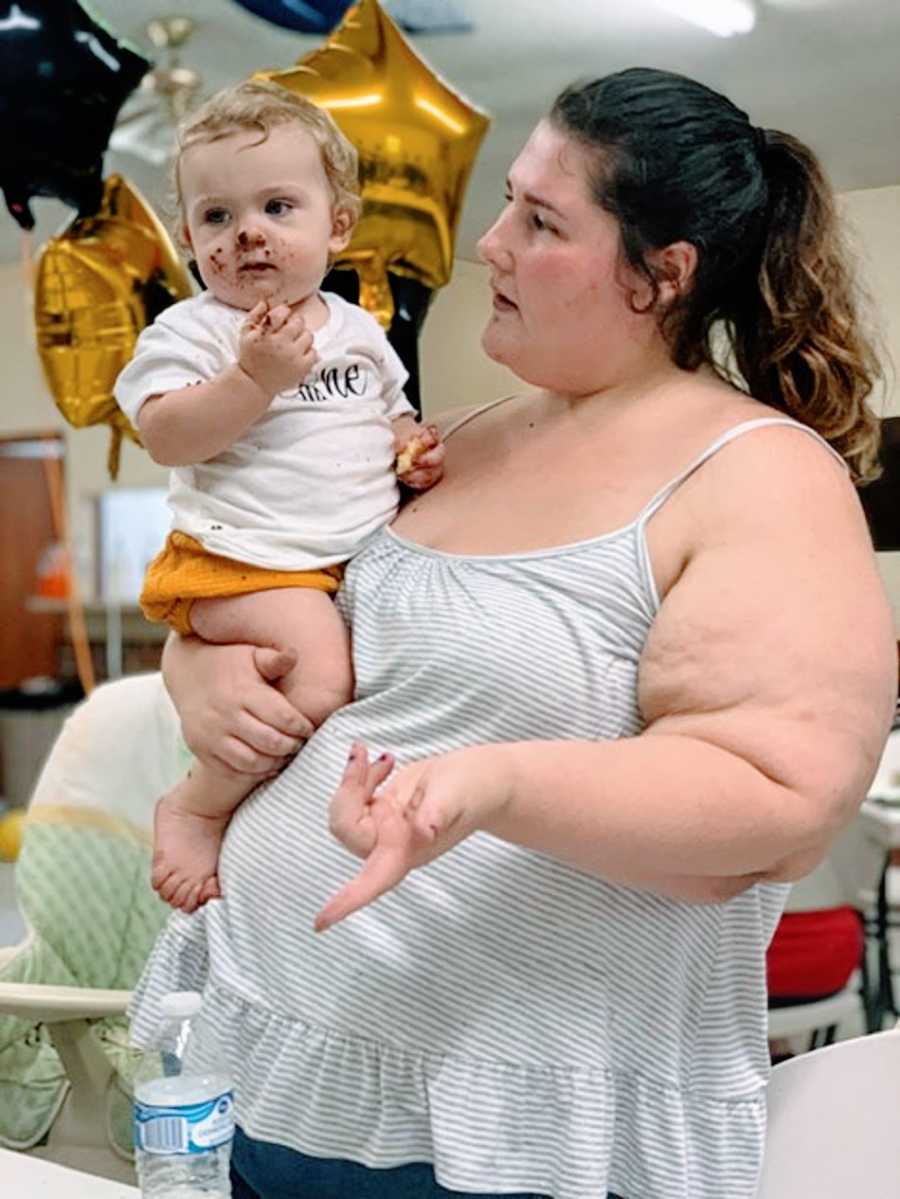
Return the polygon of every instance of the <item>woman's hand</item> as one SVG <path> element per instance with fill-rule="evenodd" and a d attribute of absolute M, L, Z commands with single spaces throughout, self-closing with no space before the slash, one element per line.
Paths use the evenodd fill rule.
<path fill-rule="evenodd" d="M 389 780 L 395 763 L 387 753 L 370 762 L 365 746 L 354 743 L 341 784 L 331 801 L 330 820 L 332 834 L 349 850 L 366 861 L 357 876 L 328 901 L 315 919 L 315 931 L 324 931 L 396 886 L 411 870 L 432 861 L 490 822 L 509 801 L 511 778 L 503 745 L 490 745 L 461 750 L 402 767 Z"/>
<path fill-rule="evenodd" d="M 163 671 L 166 684 L 181 718 L 183 734 L 188 745 L 200 761 L 220 773 L 251 775 L 259 779 L 276 775 L 312 733 L 312 726 L 277 689 L 276 682 L 291 670 L 297 660 L 294 653 L 244 645 L 210 645 L 195 637 L 184 637 L 170 636 L 163 655 Z"/>

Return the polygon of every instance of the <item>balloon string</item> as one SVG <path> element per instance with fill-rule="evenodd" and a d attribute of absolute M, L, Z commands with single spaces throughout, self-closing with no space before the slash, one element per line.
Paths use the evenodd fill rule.
<path fill-rule="evenodd" d="M 359 302 L 361 306 L 371 313 L 386 331 L 390 329 L 394 315 L 394 305 L 386 274 L 367 268 L 357 265 L 360 282 Z"/>
<path fill-rule="evenodd" d="M 33 307 L 36 270 L 32 252 L 33 242 L 31 233 L 23 230 L 20 237 L 21 265 L 23 284 L 22 294 L 25 312 L 25 324 L 30 331 L 33 340 L 36 332 Z"/>
<path fill-rule="evenodd" d="M 94 689 L 96 681 L 86 628 L 84 610 L 75 569 L 63 487 L 62 469 L 60 459 L 45 457 L 42 461 L 50 498 L 52 518 L 56 540 L 63 546 L 69 566 L 69 585 L 67 599 L 67 608 L 70 637 L 75 657 L 77 673 L 86 696 Z"/>
<path fill-rule="evenodd" d="M 110 479 L 114 482 L 117 480 L 119 470 L 121 454 L 122 436 L 121 430 L 115 426 L 111 426 L 110 434 L 110 441 L 107 459 L 107 468 Z"/>
<path fill-rule="evenodd" d="M 34 290 L 35 268 L 33 254 L 33 241 L 31 233 L 23 230 L 20 238 L 21 252 L 21 262 L 24 282 L 26 290 L 26 299 L 30 304 L 30 294 Z"/>

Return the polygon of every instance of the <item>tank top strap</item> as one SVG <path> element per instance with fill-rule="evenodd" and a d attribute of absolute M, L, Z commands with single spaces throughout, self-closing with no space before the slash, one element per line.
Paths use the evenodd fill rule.
<path fill-rule="evenodd" d="M 846 472 L 847 465 L 838 453 L 816 430 L 791 418 L 778 416 L 758 418 L 740 423 L 722 433 L 687 465 L 679 474 L 656 493 L 642 511 L 638 519 L 638 523 L 645 523 L 688 478 L 709 459 L 725 446 L 747 433 L 759 428 L 782 425 L 797 429 L 809 435 L 819 442 L 840 464 Z"/>
<path fill-rule="evenodd" d="M 467 412 L 451 423 L 443 432 L 443 437 L 445 441 L 453 434 L 473 419 L 510 400 L 516 398 L 517 393 L 511 393 L 494 399 Z"/>

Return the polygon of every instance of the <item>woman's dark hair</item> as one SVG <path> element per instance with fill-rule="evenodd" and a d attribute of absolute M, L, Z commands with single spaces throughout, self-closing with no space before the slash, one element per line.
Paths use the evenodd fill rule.
<path fill-rule="evenodd" d="M 752 127 L 746 114 L 724 96 L 692 80 L 665 71 L 637 68 L 568 88 L 556 99 L 549 117 L 556 128 L 596 153 L 589 183 L 595 202 L 618 219 L 626 260 L 649 279 L 657 302 L 660 280 L 645 260 L 647 252 L 683 240 L 695 245 L 698 261 L 692 285 L 661 318 L 675 364 L 690 371 L 707 362 L 726 378 L 732 376 L 713 351 L 714 330 L 724 330 L 736 365 L 751 395 L 816 429 L 842 455 L 858 482 L 875 477 L 880 423 L 865 401 L 880 373 L 878 361 L 858 322 L 854 285 L 844 252 L 832 193 L 814 153 L 791 135 Z"/>

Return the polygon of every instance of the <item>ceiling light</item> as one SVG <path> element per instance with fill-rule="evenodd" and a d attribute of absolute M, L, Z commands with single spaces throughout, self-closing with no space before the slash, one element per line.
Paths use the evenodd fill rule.
<path fill-rule="evenodd" d="M 748 33 L 754 28 L 756 20 L 755 4 L 750 0 L 656 0 L 659 6 L 688 21 L 704 28 L 719 36 L 724 37 Z"/>

